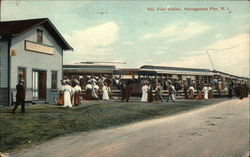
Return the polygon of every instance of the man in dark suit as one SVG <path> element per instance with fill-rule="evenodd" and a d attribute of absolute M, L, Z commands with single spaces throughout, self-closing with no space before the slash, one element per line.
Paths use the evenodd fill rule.
<path fill-rule="evenodd" d="M 21 105 L 21 113 L 25 113 L 25 92 L 26 94 L 24 84 L 24 80 L 20 80 L 18 85 L 16 85 L 16 103 L 12 111 L 13 115 L 14 114 L 16 110 L 19 105 L 20 103 Z"/>
<path fill-rule="evenodd" d="M 121 101 L 124 102 L 125 96 L 125 92 L 126 86 L 124 81 L 122 80 L 120 80 L 119 89 L 120 87 L 121 95 Z"/>

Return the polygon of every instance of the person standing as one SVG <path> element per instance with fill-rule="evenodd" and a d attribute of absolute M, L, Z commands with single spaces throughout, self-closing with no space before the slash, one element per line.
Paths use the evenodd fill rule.
<path fill-rule="evenodd" d="M 233 89 L 232 85 L 229 85 L 228 90 L 228 97 L 231 98 L 233 97 Z"/>
<path fill-rule="evenodd" d="M 189 88 L 189 99 L 194 99 L 194 88 L 192 84 L 191 84 Z"/>
<path fill-rule="evenodd" d="M 239 91 L 239 98 L 242 99 L 244 98 L 244 88 L 242 83 L 239 83 L 239 87 L 238 85 Z"/>
<path fill-rule="evenodd" d="M 64 106 L 62 107 L 67 107 L 71 108 L 72 106 L 71 99 L 72 87 L 70 85 L 70 80 L 68 80 L 67 79 L 66 84 L 63 89 L 64 89 Z"/>
<path fill-rule="evenodd" d="M 77 79 L 75 82 L 75 87 L 73 89 L 73 97 L 74 105 L 77 106 L 80 104 L 81 104 L 80 98 L 81 92 L 81 87 L 79 85 L 80 83 Z"/>
<path fill-rule="evenodd" d="M 167 102 L 168 102 L 170 98 L 174 103 L 175 99 L 175 92 L 176 92 L 175 88 L 172 83 L 170 83 L 169 90 L 169 96 L 167 98 Z"/>
<path fill-rule="evenodd" d="M 185 99 L 188 99 L 188 86 L 186 82 L 184 85 L 184 89 Z"/>
<path fill-rule="evenodd" d="M 213 97 L 213 91 L 211 86 L 209 84 L 208 87 L 208 99 L 212 99 Z"/>
<path fill-rule="evenodd" d="M 200 83 L 197 88 L 197 94 L 196 99 L 198 100 L 202 100 L 202 87 Z"/>
<path fill-rule="evenodd" d="M 102 87 L 103 93 L 102 100 L 109 100 L 109 93 L 111 92 L 110 88 L 107 83 L 108 82 L 104 82 L 104 84 L 103 89 Z"/>
<path fill-rule="evenodd" d="M 245 82 L 243 86 L 244 88 L 244 97 L 248 97 L 248 86 L 246 82 Z"/>
<path fill-rule="evenodd" d="M 99 100 L 98 94 L 99 88 L 98 84 L 97 86 L 95 82 L 92 82 L 91 86 L 92 84 L 92 90 L 91 97 L 92 95 L 92 100 Z"/>
<path fill-rule="evenodd" d="M 16 103 L 12 111 L 12 112 L 14 115 L 17 108 L 18 108 L 19 104 L 21 104 L 21 113 L 25 113 L 25 97 L 26 93 L 24 85 L 24 80 L 20 80 L 18 85 L 16 85 Z"/>
<path fill-rule="evenodd" d="M 126 102 L 128 102 L 130 97 L 130 87 L 131 89 L 130 85 L 130 81 L 129 80 L 126 82 L 125 91 L 125 98 Z"/>
<path fill-rule="evenodd" d="M 155 94 L 156 100 L 157 101 L 161 100 L 160 101 L 162 102 L 163 101 L 162 92 L 162 87 L 160 83 L 160 81 L 156 86 L 156 90 L 155 88 L 156 92 Z"/>
<path fill-rule="evenodd" d="M 150 104 L 153 100 L 153 95 L 152 88 L 151 84 L 149 84 L 148 91 L 148 101 Z"/>
<path fill-rule="evenodd" d="M 208 100 L 208 94 L 209 90 L 206 84 L 205 84 L 202 90 L 202 91 L 204 94 L 204 99 L 207 100 Z"/>
<path fill-rule="evenodd" d="M 86 82 L 88 83 L 87 84 L 85 88 L 86 89 L 85 92 L 86 90 L 85 100 L 91 100 L 92 90 L 91 80 L 90 80 Z"/>
<path fill-rule="evenodd" d="M 63 96 L 64 98 L 64 93 L 63 89 L 65 85 L 65 80 L 61 80 L 61 85 L 59 90 L 58 101 L 58 105 L 63 105 L 64 103 Z"/>
<path fill-rule="evenodd" d="M 121 101 L 124 102 L 125 95 L 125 91 L 126 85 L 125 85 L 123 80 L 120 80 L 119 86 L 120 90 L 121 94 L 120 92 L 121 96 Z"/>
<path fill-rule="evenodd" d="M 148 98 L 148 87 L 149 87 L 145 81 L 142 87 L 142 93 L 141 102 L 147 102 Z"/>

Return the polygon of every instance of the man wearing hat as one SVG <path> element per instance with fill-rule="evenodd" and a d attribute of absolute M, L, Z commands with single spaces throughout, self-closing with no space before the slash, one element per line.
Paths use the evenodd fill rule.
<path fill-rule="evenodd" d="M 14 114 L 16 110 L 20 103 L 21 105 L 21 113 L 25 113 L 25 93 L 26 95 L 24 84 L 24 80 L 20 80 L 18 85 L 16 85 L 16 103 L 12 111 L 13 115 Z"/>

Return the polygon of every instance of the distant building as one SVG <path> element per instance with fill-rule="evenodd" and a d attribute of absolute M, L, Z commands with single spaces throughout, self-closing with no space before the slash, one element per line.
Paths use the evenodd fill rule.
<path fill-rule="evenodd" d="M 62 76 L 63 52 L 65 50 L 73 50 L 71 46 L 68 44 L 49 19 L 45 18 L 35 19 L 12 21 L 6 21 L 0 22 L 0 105 L 10 105 L 13 101 L 15 102 L 16 85 L 22 78 L 25 82 L 26 92 L 26 101 L 42 101 L 49 102 L 53 101 L 53 93 L 57 91 Z"/>

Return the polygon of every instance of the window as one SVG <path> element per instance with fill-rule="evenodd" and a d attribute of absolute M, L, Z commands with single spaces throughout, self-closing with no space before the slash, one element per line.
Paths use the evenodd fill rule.
<path fill-rule="evenodd" d="M 43 43 L 43 31 L 39 29 L 37 29 L 37 42 L 39 43 Z"/>
<path fill-rule="evenodd" d="M 52 80 L 51 83 L 52 81 L 51 89 L 53 90 L 57 90 L 57 82 L 58 80 L 57 75 L 57 71 L 52 71 L 52 77 L 51 75 Z"/>

